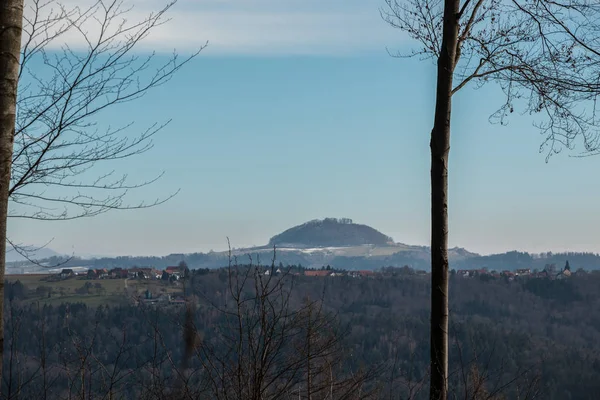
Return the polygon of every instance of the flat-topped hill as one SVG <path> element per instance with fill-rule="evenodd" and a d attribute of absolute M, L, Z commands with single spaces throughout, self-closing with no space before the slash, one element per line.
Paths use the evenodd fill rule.
<path fill-rule="evenodd" d="M 322 220 L 313 220 L 300 225 L 295 226 L 279 234 L 272 237 L 269 242 L 269 246 L 296 247 L 334 247 L 355 246 L 369 244 L 382 246 L 394 243 L 392 237 L 390 237 L 369 226 L 355 223 L 350 219 L 326 218 Z"/>

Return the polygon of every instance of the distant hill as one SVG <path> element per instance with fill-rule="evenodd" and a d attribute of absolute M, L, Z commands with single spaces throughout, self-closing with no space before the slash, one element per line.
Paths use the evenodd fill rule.
<path fill-rule="evenodd" d="M 233 249 L 232 254 L 241 264 L 249 261 L 248 254 L 252 257 L 253 262 L 270 263 L 273 257 L 273 245 L 276 249 L 276 264 L 299 265 L 311 268 L 318 268 L 328 265 L 335 268 L 351 270 L 372 270 L 389 266 L 402 267 L 406 265 L 416 269 L 429 270 L 431 259 L 429 247 L 394 243 L 392 238 L 367 225 L 356 224 L 350 219 L 326 218 L 322 220 L 314 220 L 291 228 L 271 238 L 268 245 L 250 248 Z M 514 251 L 490 255 L 480 255 L 458 247 L 449 249 L 450 269 L 464 269 L 513 270 L 521 268 L 543 269 L 547 263 L 562 267 L 568 259 L 572 269 L 583 268 L 587 270 L 600 270 L 600 255 L 592 253 L 552 253 L 534 254 Z M 184 261 L 193 269 L 204 268 L 217 268 L 229 265 L 228 251 L 219 252 L 180 254 L 172 254 L 162 257 L 74 257 L 69 260 L 49 249 L 42 249 L 34 254 L 34 258 L 49 265 L 82 266 L 93 268 L 103 268 L 143 266 L 162 268 Z M 7 256 L 7 262 L 11 263 L 10 267 L 26 268 L 28 272 L 33 272 L 41 268 L 24 261 L 23 257 L 12 251 Z"/>
<path fill-rule="evenodd" d="M 389 266 L 401 267 L 407 265 L 415 269 L 430 270 L 430 250 L 426 247 L 397 244 L 382 246 L 367 245 L 339 248 L 278 248 L 276 255 L 276 264 L 301 265 L 305 267 L 318 268 L 328 265 L 332 267 L 350 270 L 372 270 Z M 546 264 L 554 264 L 560 268 L 568 260 L 572 269 L 600 270 L 600 255 L 592 253 L 562 253 L 537 255 L 513 251 L 505 253 L 483 256 L 468 252 L 463 249 L 449 249 L 450 269 L 475 269 L 486 268 L 491 271 L 514 270 L 520 268 L 543 269 Z M 152 266 L 161 269 L 171 265 L 175 265 L 184 260 L 192 269 L 205 268 L 219 268 L 228 264 L 227 252 L 211 252 L 209 253 L 174 254 L 162 257 L 109 257 L 93 259 L 83 259 L 76 257 L 63 264 L 65 258 L 55 257 L 44 260 L 50 265 L 60 264 L 64 267 L 75 266 L 87 266 L 91 268 L 105 268 L 143 266 Z M 256 263 L 259 258 L 262 263 L 270 263 L 273 255 L 272 250 L 265 247 L 238 249 L 232 252 L 240 263 L 248 263 L 248 253 Z M 29 266 L 27 272 L 33 272 L 39 267 Z M 24 267 L 23 263 L 9 263 L 18 265 Z"/>
<path fill-rule="evenodd" d="M 24 249 L 27 251 L 26 254 L 29 259 L 35 260 L 39 260 L 46 259 L 52 257 L 60 256 L 60 254 L 53 250 L 49 248 L 37 248 L 29 246 L 24 246 Z M 25 261 L 28 259 L 15 250 L 11 245 L 7 244 L 6 262 L 16 262 Z"/>
<path fill-rule="evenodd" d="M 470 257 L 459 260 L 451 261 L 451 268 L 456 269 L 475 269 L 486 268 L 489 270 L 512 270 L 524 268 L 543 270 L 547 264 L 554 264 L 559 267 L 563 267 L 568 259 L 572 269 L 583 268 L 587 270 L 596 270 L 600 269 L 600 255 L 595 253 L 587 252 L 546 253 L 538 254 L 533 254 L 525 252 L 511 251 L 505 253 Z"/>
<path fill-rule="evenodd" d="M 383 246 L 393 243 L 393 239 L 376 230 L 366 225 L 356 224 L 350 219 L 326 218 L 322 220 L 313 220 L 286 230 L 279 234 L 272 237 L 269 242 L 269 246 L 294 247 L 333 247 L 356 246 L 369 244 Z"/>

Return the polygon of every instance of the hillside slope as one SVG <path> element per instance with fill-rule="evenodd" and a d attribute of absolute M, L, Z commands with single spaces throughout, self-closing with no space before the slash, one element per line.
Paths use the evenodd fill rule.
<path fill-rule="evenodd" d="M 350 219 L 326 218 L 322 220 L 314 220 L 291 228 L 279 234 L 272 237 L 269 242 L 269 246 L 295 247 L 299 248 L 306 247 L 331 247 L 358 246 L 368 244 L 383 246 L 393 243 L 393 239 L 376 230 L 366 225 L 356 224 Z"/>

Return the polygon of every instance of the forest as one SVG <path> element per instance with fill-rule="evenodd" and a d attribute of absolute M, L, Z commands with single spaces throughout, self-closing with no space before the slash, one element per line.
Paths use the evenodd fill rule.
<path fill-rule="evenodd" d="M 264 275 L 271 268 L 246 265 L 210 270 L 192 270 L 182 282 L 187 305 L 160 307 L 133 305 L 89 307 L 81 303 L 52 306 L 30 301 L 31 291 L 18 281 L 7 282 L 5 383 L 2 388 L 5 398 L 34 398 L 43 391 L 45 399 L 153 398 L 249 398 L 422 399 L 428 396 L 429 341 L 429 278 L 409 268 L 392 268 L 374 278 L 330 277 L 317 278 L 292 274 L 295 266 L 288 266 L 280 274 Z M 561 280 L 539 279 L 491 279 L 487 276 L 468 278 L 451 275 L 450 376 L 450 397 L 477 399 L 526 398 L 561 399 L 592 399 L 599 386 L 597 377 L 600 372 L 600 299 L 597 293 L 600 273 L 590 272 Z"/>
<path fill-rule="evenodd" d="M 515 143 L 504 153 L 501 142 L 486 138 L 479 148 L 469 135 L 482 135 L 481 114 L 501 126 L 525 116 L 540 135 L 539 150 L 547 162 L 564 150 L 577 157 L 600 155 L 600 115 L 595 111 L 600 88 L 600 6 L 596 0 L 382 0 L 378 8 L 347 14 L 349 1 L 340 8 L 291 9 L 277 16 L 275 2 L 255 15 L 243 9 L 193 11 L 193 0 L 172 16 L 181 18 L 170 32 L 163 27 L 176 0 L 135 10 L 120 0 L 77 1 L 1 0 L 0 5 L 0 283 L 0 320 L 0 393 L 7 399 L 370 399 L 582 399 L 598 397 L 600 314 L 598 296 L 600 254 L 568 253 L 573 272 L 531 278 L 501 274 L 466 276 L 461 270 L 534 270 L 563 262 L 566 255 L 522 253 L 481 255 L 447 245 L 462 235 L 453 227 L 480 219 L 467 236 L 484 243 L 499 242 L 527 226 L 541 229 L 499 249 L 541 245 L 556 248 L 593 246 L 594 210 L 588 167 L 529 175 L 535 169 L 511 160 Z M 268 243 L 286 248 L 289 268 L 257 265 L 257 257 L 242 266 L 235 259 L 249 249 L 153 257 L 83 260 L 67 256 L 33 261 L 32 242 L 45 248 L 62 222 L 101 216 L 117 210 L 142 210 L 166 205 L 143 222 L 164 218 L 165 224 L 154 231 L 131 219 L 139 231 L 127 233 L 124 219 L 104 219 L 106 232 L 94 240 L 92 225 L 73 230 L 64 249 L 106 240 L 112 254 L 128 254 L 135 241 L 153 233 L 164 235 L 143 251 L 159 254 L 158 244 L 207 243 L 197 231 L 184 233 L 184 225 L 223 227 L 226 220 L 238 219 L 226 235 L 242 233 L 241 223 L 259 223 L 258 208 L 271 222 L 294 213 L 306 215 L 344 209 L 391 222 L 407 236 L 430 221 L 427 246 L 407 246 L 350 219 L 314 221 L 282 232 Z M 156 285 L 173 285 L 182 291 L 158 305 L 149 286 L 144 300 L 131 295 L 127 277 L 113 279 L 124 302 L 76 302 L 107 289 L 99 281 L 74 287 L 73 302 L 51 296 L 60 287 L 32 287 L 9 276 L 62 266 L 68 278 L 75 273 L 68 268 L 166 267 L 186 258 L 192 270 Z M 435 74 L 415 64 L 386 78 L 382 62 L 369 69 L 346 70 L 355 57 L 344 57 L 341 72 L 321 63 L 316 74 L 302 77 L 313 57 L 257 80 L 272 65 L 259 58 L 260 68 L 243 67 L 242 58 L 269 55 L 337 57 L 343 54 L 371 56 L 375 47 L 393 57 L 434 62 L 436 82 L 417 73 Z M 199 62 L 171 93 L 158 90 L 209 46 L 194 27 L 206 28 L 221 55 L 231 55 L 236 71 Z M 388 271 L 347 276 L 300 276 L 293 269 L 300 266 Z M 402 33 L 389 44 L 361 19 L 368 14 Z M 430 164 L 420 165 L 423 154 L 404 135 L 422 138 L 429 132 Z M 457 161 L 450 167 L 451 125 L 457 128 Z M 174 174 L 152 194 L 143 191 L 162 179 L 161 164 Z M 39 225 L 8 221 L 58 222 L 41 241 Z M 124 105 L 150 92 L 158 96 L 127 110 Z M 23 263 L 6 265 L 7 246 L 18 253 Z M 429 194 L 431 207 L 428 217 L 416 210 Z M 226 22 L 213 31 L 208 22 L 220 14 Z M 467 90 L 486 86 L 496 93 L 483 96 Z M 186 205 L 170 202 L 187 187 Z M 288 32 L 297 16 L 308 19 L 295 31 Z M 555 214 L 566 219 L 541 227 L 542 218 L 552 220 Z M 252 46 L 261 43 L 278 51 L 262 53 Z M 274 30 L 254 38 L 250 26 L 261 33 L 268 24 Z M 184 121 L 169 128 L 171 111 Z M 252 247 L 268 256 L 271 246 Z M 587 232 L 564 242 L 571 231 Z M 156 135 L 165 129 L 168 133 L 162 144 Z M 238 46 L 226 45 L 230 37 L 238 37 Z M 507 198 L 519 200 L 513 212 Z M 543 236 L 553 229 L 560 239 Z M 557 191 L 570 194 L 558 202 Z M 429 169 L 429 190 L 423 184 Z M 334 252 L 326 248 L 353 246 Z M 541 211 L 536 220 L 524 217 Z M 582 214 L 569 215 L 566 206 Z"/>

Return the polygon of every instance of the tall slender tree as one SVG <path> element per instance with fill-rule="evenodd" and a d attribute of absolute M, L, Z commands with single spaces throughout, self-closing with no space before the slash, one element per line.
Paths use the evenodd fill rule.
<path fill-rule="evenodd" d="M 3 314 L 4 304 L 4 278 L 6 263 L 6 248 L 8 204 L 16 117 L 18 81 L 20 58 L 20 50 L 22 31 L 23 9 L 23 0 L 1 0 L 0 5 L 0 377 L 2 377 L 2 359 L 4 344 Z"/>
<path fill-rule="evenodd" d="M 401 29 L 422 45 L 408 54 L 396 54 L 401 57 L 417 56 L 437 61 L 437 81 L 434 123 L 431 133 L 431 256 L 432 281 L 431 304 L 431 368 L 430 399 L 447 399 L 448 381 L 448 174 L 452 96 L 470 83 L 479 86 L 491 81 L 499 85 L 506 97 L 491 119 L 503 123 L 516 110 L 536 116 L 537 126 L 545 137 L 539 151 L 547 152 L 546 160 L 564 148 L 573 149 L 577 142 L 583 145 L 585 155 L 600 153 L 597 127 L 600 119 L 594 107 L 600 90 L 600 2 L 594 0 L 386 0 L 386 7 L 382 12 L 383 18 L 394 27 Z"/>
<path fill-rule="evenodd" d="M 164 84 L 184 65 L 196 56 L 205 46 L 185 57 L 175 54 L 161 61 L 153 54 L 144 55 L 134 53 L 140 43 L 152 30 L 166 22 L 165 15 L 177 0 L 171 0 L 161 9 L 137 21 L 126 19 L 131 8 L 124 6 L 122 0 L 100 0 L 68 9 L 55 0 L 31 0 L 25 5 L 23 0 L 2 0 L 0 6 L 0 359 L 2 359 L 4 278 L 7 241 L 23 255 L 28 256 L 26 249 L 10 241 L 6 234 L 7 218 L 22 218 L 51 221 L 95 216 L 116 209 L 131 209 L 151 207 L 166 201 L 170 196 L 153 201 L 130 204 L 125 197 L 130 191 L 152 183 L 155 179 L 134 183 L 129 182 L 126 174 L 119 175 L 114 172 L 93 174 L 94 168 L 99 164 L 139 155 L 152 147 L 152 138 L 166 123 L 154 123 L 137 135 L 129 136 L 126 131 L 132 124 L 99 128 L 98 116 L 107 109 L 138 99 L 150 90 Z"/>

